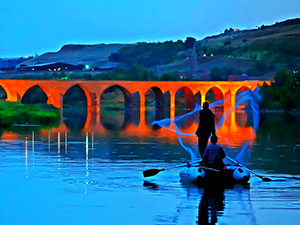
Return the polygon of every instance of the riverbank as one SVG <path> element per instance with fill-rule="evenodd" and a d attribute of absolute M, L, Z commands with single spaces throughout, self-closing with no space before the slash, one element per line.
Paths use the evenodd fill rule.
<path fill-rule="evenodd" d="M 260 102 L 260 109 L 267 112 L 271 112 L 282 113 L 282 112 L 289 113 L 293 115 L 299 115 L 300 109 L 300 70 L 291 71 L 281 70 L 276 74 L 274 82 L 271 83 L 271 85 L 264 84 L 260 89 L 260 93 L 262 98 Z"/>
<path fill-rule="evenodd" d="M 42 125 L 47 125 L 59 123 L 60 119 L 60 110 L 51 105 L 43 104 L 37 104 L 33 105 L 17 103 L 0 102 L 0 127 L 11 127 L 15 125 L 23 126 Z"/>

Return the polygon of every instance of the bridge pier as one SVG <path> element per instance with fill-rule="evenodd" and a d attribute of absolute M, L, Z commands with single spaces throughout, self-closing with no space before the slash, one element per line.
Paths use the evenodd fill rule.
<path fill-rule="evenodd" d="M 170 93 L 170 119 L 173 120 L 175 119 L 175 93 L 172 91 L 168 92 Z"/>
<path fill-rule="evenodd" d="M 145 125 L 145 94 L 141 92 L 139 92 L 140 101 L 139 106 L 140 110 L 139 111 L 139 130 L 142 129 L 144 129 Z"/>
<path fill-rule="evenodd" d="M 21 100 L 21 99 L 18 93 L 16 92 L 15 92 L 8 94 L 7 92 L 7 99 L 4 101 L 9 102 L 20 102 Z"/>
<path fill-rule="evenodd" d="M 95 103 L 96 113 L 99 114 L 100 114 L 101 108 L 101 104 L 100 106 L 101 102 L 101 95 L 98 93 L 96 93 L 95 101 L 94 105 Z"/>
<path fill-rule="evenodd" d="M 139 106 L 140 108 L 140 112 L 144 112 L 145 110 L 145 94 L 143 93 L 139 93 L 140 101 Z"/>
<path fill-rule="evenodd" d="M 235 113 L 235 91 L 233 90 L 227 90 L 224 94 L 224 114 L 225 114 L 229 111 L 230 111 L 230 115 L 229 116 L 226 120 L 225 122 L 229 128 L 230 127 L 235 126 L 235 122 L 236 118 Z"/>
<path fill-rule="evenodd" d="M 203 104 L 206 100 L 206 91 L 205 93 L 201 93 L 201 100 L 200 104 L 202 107 Z"/>

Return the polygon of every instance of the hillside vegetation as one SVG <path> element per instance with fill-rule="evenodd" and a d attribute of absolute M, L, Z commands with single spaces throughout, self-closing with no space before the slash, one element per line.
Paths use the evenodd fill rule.
<path fill-rule="evenodd" d="M 296 19 L 292 20 L 288 20 L 271 26 L 266 26 L 262 25 L 260 28 L 252 30 L 236 31 L 232 29 L 226 30 L 223 34 L 207 38 L 198 42 L 197 49 L 207 54 L 211 54 L 211 53 L 223 55 L 233 59 L 248 60 L 255 62 L 255 65 L 249 68 L 246 72 L 251 75 L 259 74 L 263 74 L 274 71 L 279 68 L 296 69 L 300 61 L 300 19 Z"/>
<path fill-rule="evenodd" d="M 169 41 L 153 43 L 149 43 L 143 42 L 135 44 L 110 44 L 88 45 L 67 45 L 62 47 L 58 52 L 48 53 L 35 57 L 22 64 L 33 65 L 42 63 L 59 62 L 88 65 L 90 69 L 90 74 L 82 74 L 83 79 L 124 79 L 131 80 L 137 78 L 131 73 L 126 72 L 135 65 L 140 66 L 153 73 L 152 79 L 139 77 L 138 80 L 148 80 L 155 79 L 160 80 L 162 75 L 168 73 L 178 73 L 183 79 L 212 80 L 226 80 L 230 79 L 229 75 L 246 75 L 242 79 L 248 79 L 273 80 L 275 75 L 279 70 L 284 69 L 290 71 L 297 70 L 300 63 L 300 19 L 292 19 L 269 26 L 263 25 L 255 29 L 247 30 L 240 30 L 231 28 L 227 28 L 223 33 L 197 41 L 193 38 L 189 37 L 184 41 Z M 106 73 L 107 69 L 116 71 Z M 47 74 L 47 79 L 54 76 Z M 73 72 L 68 71 L 64 72 L 69 74 Z M 99 73 L 106 74 L 103 76 L 97 74 Z M 89 77 L 97 75 L 95 78 Z"/>

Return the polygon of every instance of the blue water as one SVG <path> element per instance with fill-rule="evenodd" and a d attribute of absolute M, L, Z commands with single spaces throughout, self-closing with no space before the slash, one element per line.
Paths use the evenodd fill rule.
<path fill-rule="evenodd" d="M 252 147 L 251 160 L 246 164 L 258 173 L 273 179 L 273 182 L 262 182 L 258 177 L 252 176 L 250 182 L 250 188 L 245 189 L 240 186 L 224 190 L 220 193 L 220 197 L 207 195 L 207 190 L 191 185 L 182 184 L 179 180 L 178 169 L 165 171 L 150 179 L 148 184 L 143 182 L 142 171 L 151 168 L 162 168 L 177 164 L 189 159 L 189 154 L 177 143 L 168 143 L 161 137 L 156 129 L 150 135 L 143 138 L 136 136 L 120 136 L 118 131 L 95 135 L 92 144 L 90 132 L 87 145 L 85 133 L 69 131 L 66 149 L 62 133 L 60 147 L 57 142 L 57 133 L 51 133 L 51 142 L 49 147 L 47 138 L 36 131 L 34 144 L 31 140 L 31 131 L 18 136 L 17 139 L 0 139 L 0 200 L 0 225 L 16 225 L 103 224 L 128 224 L 132 225 L 149 224 L 198 224 L 199 205 L 207 200 L 210 208 L 216 202 L 218 224 L 296 224 L 300 219 L 300 182 L 299 178 L 300 170 L 300 136 L 297 130 L 299 120 L 295 120 L 288 131 L 280 122 L 284 120 L 283 115 L 263 115 L 261 120 L 256 139 Z M 25 142 L 25 136 L 28 137 L 28 143 Z"/>

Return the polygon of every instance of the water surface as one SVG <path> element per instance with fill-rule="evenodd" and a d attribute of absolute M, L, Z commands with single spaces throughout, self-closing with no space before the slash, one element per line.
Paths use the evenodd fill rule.
<path fill-rule="evenodd" d="M 57 128 L 50 129 L 24 128 L 2 131 L 2 138 L 0 142 L 0 188 L 0 219 L 1 225 L 72 224 L 204 224 L 206 216 L 210 217 L 212 211 L 216 211 L 217 224 L 296 224 L 300 219 L 300 147 L 299 118 L 268 114 L 261 115 L 259 129 L 253 134 L 251 113 L 240 111 L 235 114 L 236 123 L 226 122 L 217 133 L 221 136 L 220 142 L 231 156 L 235 157 L 249 140 L 251 148 L 245 150 L 243 161 L 247 166 L 262 175 L 272 178 L 273 182 L 263 182 L 256 176 L 251 177 L 250 188 L 244 188 L 238 185 L 231 189 L 218 189 L 211 191 L 191 185 L 183 184 L 179 181 L 178 169 L 165 171 L 145 182 L 142 176 L 142 171 L 151 168 L 162 168 L 188 161 L 191 156 L 179 145 L 176 134 L 163 129 L 151 126 L 151 122 L 158 117 L 154 112 L 147 112 L 144 122 L 136 113 L 127 114 L 119 113 L 91 117 L 87 123 L 86 119 L 68 118 Z M 195 132 L 197 122 L 197 115 L 180 124 L 180 130 L 189 133 Z M 195 149 L 197 140 L 193 137 L 184 137 L 183 142 Z"/>

